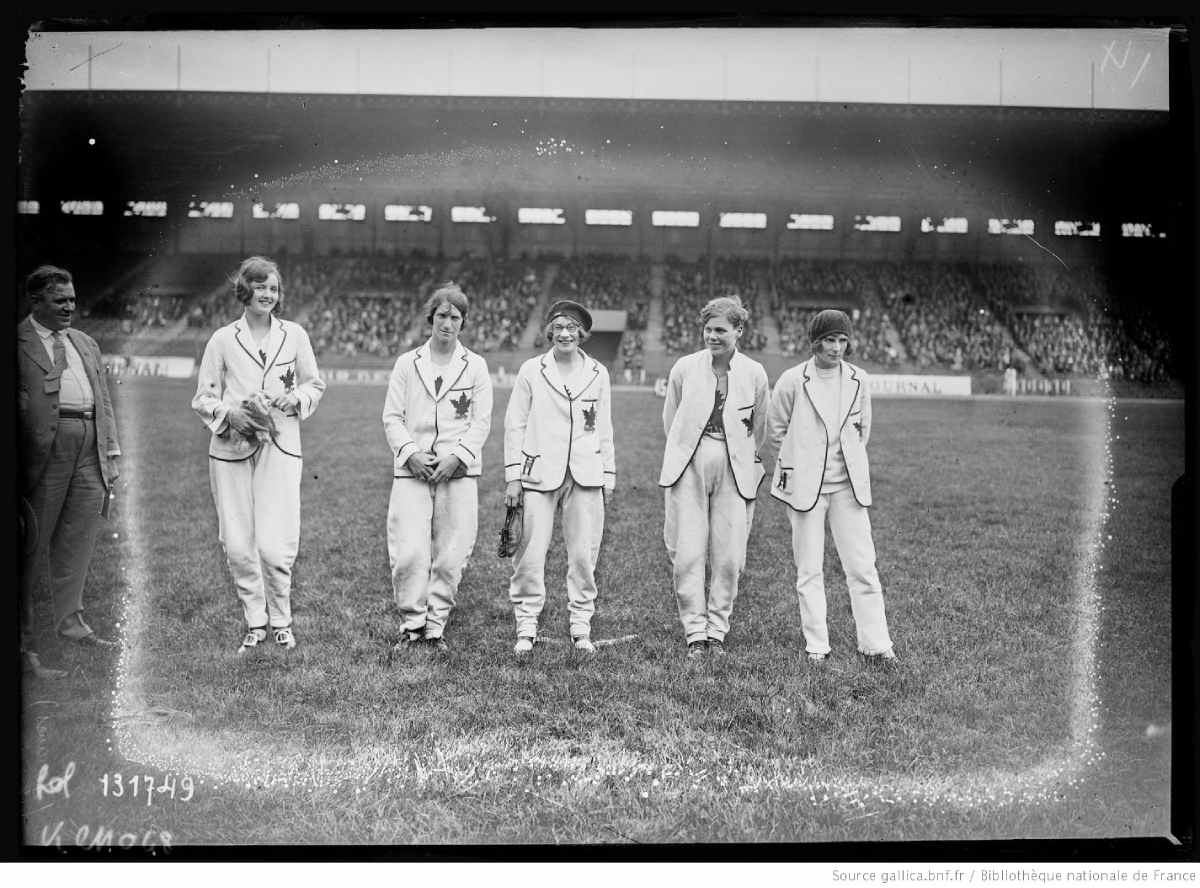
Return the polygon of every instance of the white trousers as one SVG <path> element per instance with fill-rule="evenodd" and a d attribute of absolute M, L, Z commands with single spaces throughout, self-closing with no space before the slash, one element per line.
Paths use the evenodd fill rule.
<path fill-rule="evenodd" d="M 416 478 L 393 478 L 387 521 L 387 539 L 394 598 L 401 617 L 401 631 L 423 631 L 426 638 L 441 637 L 454 604 L 458 586 L 466 563 L 474 548 L 478 525 L 477 478 L 463 477 L 431 485 Z"/>
<path fill-rule="evenodd" d="M 298 550 L 300 534 L 300 486 L 303 460 L 283 453 L 270 443 L 266 443 L 249 459 L 230 463 L 209 457 L 210 484 L 218 517 L 219 535 L 248 626 L 287 627 L 292 621 L 290 596 L 292 569 Z"/>
<path fill-rule="evenodd" d="M 870 655 L 884 653 L 892 648 L 885 615 L 882 590 L 875 564 L 876 555 L 871 532 L 868 510 L 858 503 L 848 484 L 842 491 L 820 495 L 814 508 L 808 512 L 788 511 L 791 523 L 793 552 L 797 570 L 797 586 L 806 650 L 811 653 L 829 653 L 830 648 L 826 618 L 827 609 L 823 571 L 826 515 L 845 575 L 857 632 L 858 651 Z"/>
<path fill-rule="evenodd" d="M 688 643 L 710 639 L 723 640 L 729 629 L 729 621 L 745 561 L 748 536 L 753 518 L 754 503 L 743 498 L 738 491 L 730 466 L 725 442 L 703 435 L 694 456 L 674 486 L 665 489 L 664 541 L 673 566 L 673 581 L 679 615 Z M 710 570 L 710 584 L 706 597 L 705 586 L 706 560 Z"/>
<path fill-rule="evenodd" d="M 604 505 L 602 488 L 582 488 L 569 477 L 556 491 L 544 492 L 525 489 L 524 494 L 523 539 L 514 558 L 514 571 L 510 582 L 509 597 L 514 606 L 517 636 L 536 637 L 539 617 L 545 602 L 545 562 L 552 535 L 555 512 L 561 508 L 563 537 L 567 556 L 566 586 L 568 599 L 570 633 L 572 637 L 589 636 L 597 591 L 594 573 L 602 541 L 604 521 Z"/>

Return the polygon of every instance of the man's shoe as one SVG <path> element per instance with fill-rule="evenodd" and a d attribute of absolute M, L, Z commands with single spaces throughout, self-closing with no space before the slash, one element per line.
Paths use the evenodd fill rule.
<path fill-rule="evenodd" d="M 535 641 L 534 637 L 522 636 L 518 638 L 513 650 L 518 657 L 522 657 L 528 655 L 533 649 Z"/>
<path fill-rule="evenodd" d="M 85 645 L 94 646 L 116 646 L 116 642 L 98 635 L 94 631 L 84 620 L 81 612 L 77 611 L 63 620 L 58 629 L 58 635 L 65 639 Z"/>
<path fill-rule="evenodd" d="M 722 640 L 710 638 L 707 641 L 708 653 L 713 656 L 719 657 L 723 657 L 727 654 Z"/>
<path fill-rule="evenodd" d="M 432 653 L 438 655 L 445 655 L 449 654 L 449 648 L 447 643 L 443 637 L 438 636 L 436 637 L 428 637 L 424 638 L 424 642 Z"/>
<path fill-rule="evenodd" d="M 36 678 L 48 680 L 55 680 L 65 678 L 68 673 L 64 670 L 56 669 L 43 666 L 37 654 L 31 651 L 26 651 L 22 654 L 24 670 L 33 674 Z"/>
<path fill-rule="evenodd" d="M 101 647 L 116 647 L 118 643 L 114 640 L 100 636 L 94 632 L 78 638 L 72 638 L 73 641 L 84 646 Z"/>
<path fill-rule="evenodd" d="M 688 644 L 687 653 L 688 660 L 699 660 L 703 659 L 707 652 L 707 643 L 704 641 L 695 641 Z"/>
<path fill-rule="evenodd" d="M 282 627 L 273 629 L 274 642 L 278 648 L 289 650 L 295 648 L 296 642 L 293 631 L 290 627 Z"/>
<path fill-rule="evenodd" d="M 581 654 L 589 655 L 594 654 L 596 649 L 589 636 L 580 636 L 573 639 L 574 649 Z"/>
<path fill-rule="evenodd" d="M 252 651 L 257 648 L 260 644 L 266 640 L 267 632 L 265 628 L 259 627 L 248 630 L 238 651 L 239 655 L 245 654 Z"/>

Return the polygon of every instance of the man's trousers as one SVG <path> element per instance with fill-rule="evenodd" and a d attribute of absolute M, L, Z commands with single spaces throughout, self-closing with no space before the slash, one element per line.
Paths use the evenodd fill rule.
<path fill-rule="evenodd" d="M 827 655 L 830 651 L 826 613 L 827 608 L 823 572 L 826 515 L 845 575 L 857 632 L 858 650 L 868 655 L 885 653 L 892 648 L 886 620 L 882 590 L 875 563 L 876 555 L 872 537 L 868 510 L 858 503 L 849 484 L 837 492 L 820 495 L 814 508 L 808 512 L 788 511 L 791 524 L 793 553 L 797 570 L 796 584 L 807 652 Z"/>
<path fill-rule="evenodd" d="M 300 535 L 300 487 L 303 460 L 284 453 L 268 441 L 250 458 L 239 461 L 225 461 L 210 457 L 210 484 L 218 517 L 219 535 L 243 610 L 248 627 L 270 626 L 277 628 L 290 626 L 292 621 L 290 594 L 293 565 L 297 555 Z"/>
<path fill-rule="evenodd" d="M 82 599 L 88 568 L 102 520 L 101 513 L 107 494 L 97 453 L 95 421 L 63 416 L 59 421 L 46 469 L 31 495 L 30 504 L 36 523 L 36 541 L 26 562 L 22 577 L 22 644 L 32 649 L 34 630 L 34 592 L 42 573 L 47 572 L 56 627 L 60 627 L 63 621 L 83 608 Z"/>
<path fill-rule="evenodd" d="M 754 502 L 745 500 L 739 493 L 729 463 L 725 442 L 703 435 L 692 459 L 674 486 L 665 489 L 664 541 L 673 566 L 674 586 L 679 615 L 688 643 L 711 638 L 722 641 L 729 629 L 729 622 L 745 560 L 748 535 L 753 520 Z M 706 596 L 705 585 L 706 560 L 711 572 L 710 585 Z"/>
<path fill-rule="evenodd" d="M 510 582 L 509 597 L 513 604 L 518 637 L 536 637 L 538 620 L 545 602 L 545 562 L 552 535 L 555 512 L 561 507 L 563 536 L 567 557 L 566 587 L 568 599 L 570 633 L 572 637 L 588 636 L 597 594 L 595 573 L 604 527 L 603 488 L 582 488 L 569 477 L 559 489 L 547 492 L 524 489 L 523 538 L 514 558 L 514 571 Z"/>
<path fill-rule="evenodd" d="M 457 590 L 465 565 L 475 546 L 478 523 L 477 478 L 463 477 L 432 485 L 418 479 L 402 477 L 393 479 L 387 519 L 387 543 L 395 602 L 401 615 L 401 631 L 419 632 L 423 629 L 425 638 L 441 637 L 454 604 Z"/>

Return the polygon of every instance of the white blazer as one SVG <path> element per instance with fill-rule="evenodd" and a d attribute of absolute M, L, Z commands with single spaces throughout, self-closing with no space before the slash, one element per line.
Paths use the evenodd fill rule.
<path fill-rule="evenodd" d="M 580 351 L 584 363 L 579 391 L 570 391 L 550 368 L 554 360 L 552 350 L 524 361 L 517 375 L 505 415 L 505 483 L 518 479 L 527 490 L 555 491 L 566 481 L 567 471 L 579 486 L 614 489 L 616 477 L 609 374 L 604 366 Z"/>
<path fill-rule="evenodd" d="M 814 375 L 811 358 L 783 372 L 775 385 L 768 412 L 766 454 L 776 455 L 771 494 L 798 511 L 807 512 L 815 506 L 820 494 L 828 455 L 828 438 L 825 424 L 812 399 L 808 388 Z M 856 499 L 864 508 L 872 504 L 867 446 L 871 427 L 871 402 L 867 383 L 868 374 L 862 369 L 845 361 L 841 362 L 842 384 L 838 414 L 840 423 L 835 431 L 841 446 L 849 478 Z"/>
<path fill-rule="evenodd" d="M 216 330 L 208 341 L 199 368 L 197 390 L 191 404 L 211 433 L 209 457 L 227 461 L 241 461 L 256 454 L 263 444 L 250 441 L 229 428 L 226 416 L 229 410 L 257 391 L 264 392 L 268 400 L 285 393 L 295 393 L 299 399 L 298 412 L 288 415 L 277 409 L 271 409 L 279 433 L 271 439 L 271 444 L 290 456 L 301 458 L 300 422 L 313 414 L 327 386 L 320 376 L 309 338 L 303 328 L 293 322 L 272 317 L 270 330 L 260 353 L 244 316 Z"/>
<path fill-rule="evenodd" d="M 663 411 L 663 422 L 666 440 L 659 486 L 671 487 L 676 484 L 694 455 L 714 406 L 717 380 L 712 370 L 712 353 L 707 348 L 676 360 L 670 372 Z M 758 453 L 765 439 L 769 387 L 766 372 L 763 365 L 736 351 L 731 358 L 727 380 L 728 388 L 722 414 L 728 454 L 738 492 L 744 499 L 754 500 L 765 473 Z"/>
<path fill-rule="evenodd" d="M 396 361 L 390 377 L 382 418 L 386 437 L 393 454 L 394 477 L 413 477 L 406 462 L 415 452 L 423 451 L 441 455 L 453 452 L 463 464 L 456 476 L 480 476 L 482 469 L 482 449 L 490 430 L 493 401 L 492 381 L 484 358 L 458 343 L 448 367 L 436 367 L 431 356 L 431 344 L 427 343 L 401 355 Z"/>

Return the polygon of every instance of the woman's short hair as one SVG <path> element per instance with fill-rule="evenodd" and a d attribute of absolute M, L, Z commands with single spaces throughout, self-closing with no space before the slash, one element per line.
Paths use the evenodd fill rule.
<path fill-rule="evenodd" d="M 283 303 L 284 293 L 282 277 L 278 265 L 273 261 L 265 257 L 256 255 L 249 257 L 242 262 L 232 278 L 235 298 L 244 305 L 248 302 L 253 294 L 253 283 L 266 281 L 270 274 L 275 273 L 279 282 L 279 299 L 274 310 L 278 310 Z"/>
<path fill-rule="evenodd" d="M 469 306 L 468 298 L 458 285 L 453 283 L 446 283 L 436 289 L 426 301 L 424 308 L 424 315 L 427 321 L 432 325 L 434 315 L 439 307 L 445 303 L 451 305 L 459 311 L 465 322 Z"/>
<path fill-rule="evenodd" d="M 576 335 L 580 344 L 590 340 L 591 332 L 578 323 L 577 319 L 563 315 L 556 315 L 555 317 L 547 321 L 543 329 L 543 335 L 547 343 L 552 345 L 554 340 L 553 328 L 556 322 L 562 319 L 576 323 L 579 327 Z"/>
<path fill-rule="evenodd" d="M 749 320 L 749 313 L 744 307 L 738 295 L 722 296 L 711 299 L 701 310 L 700 319 L 702 325 L 706 324 L 711 319 L 715 317 L 723 318 L 736 328 L 743 329 Z"/>

